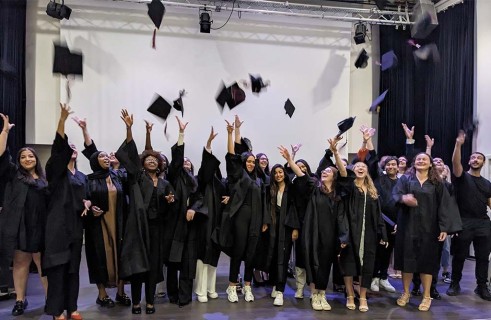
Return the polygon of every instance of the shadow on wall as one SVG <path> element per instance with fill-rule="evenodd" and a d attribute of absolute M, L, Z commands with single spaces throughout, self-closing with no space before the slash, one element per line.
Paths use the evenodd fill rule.
<path fill-rule="evenodd" d="M 331 53 L 322 73 L 318 80 L 316 85 L 313 90 L 314 102 L 313 108 L 313 112 L 316 112 L 328 106 L 331 99 L 333 90 L 338 84 L 344 68 L 346 67 L 347 59 L 343 56 L 335 53 Z"/>

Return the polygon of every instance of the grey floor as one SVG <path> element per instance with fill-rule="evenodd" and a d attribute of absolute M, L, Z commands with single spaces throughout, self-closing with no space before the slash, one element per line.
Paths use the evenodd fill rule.
<path fill-rule="evenodd" d="M 413 297 L 410 304 L 404 308 L 398 307 L 395 301 L 399 293 L 390 294 L 385 292 L 374 293 L 369 296 L 369 312 L 364 313 L 348 310 L 344 307 L 344 295 L 339 293 L 333 293 L 330 284 L 327 298 L 332 307 L 332 311 L 312 311 L 308 297 L 300 301 L 294 298 L 294 279 L 289 279 L 285 294 L 284 307 L 273 307 L 273 300 L 269 296 L 272 288 L 253 288 L 256 301 L 252 303 L 246 303 L 241 295 L 239 303 L 229 303 L 225 293 L 228 275 L 228 258 L 223 254 L 218 268 L 217 281 L 217 290 L 220 296 L 215 300 L 211 300 L 207 303 L 200 303 L 196 301 L 181 309 L 164 298 L 156 300 L 156 313 L 152 315 L 132 315 L 130 307 L 117 306 L 112 309 L 99 308 L 95 303 L 97 295 L 96 286 L 88 284 L 88 278 L 85 257 L 82 258 L 79 310 L 85 319 L 215 319 L 219 320 L 238 319 L 290 319 L 295 320 L 318 319 L 413 319 L 491 319 L 491 302 L 483 301 L 473 293 L 475 286 L 473 261 L 466 261 L 463 280 L 461 284 L 463 291 L 459 297 L 449 297 L 444 294 L 448 286 L 439 280 L 438 289 L 442 294 L 443 300 L 434 300 L 430 312 L 421 312 L 417 310 L 421 297 Z M 15 318 L 17 319 L 42 319 L 47 320 L 51 318 L 43 313 L 44 297 L 37 274 L 30 274 L 28 286 L 28 295 L 29 305 L 24 315 Z M 11 310 L 15 300 L 0 301 L 0 320 L 12 319 Z M 401 280 L 390 280 L 399 292 L 402 287 Z M 110 296 L 114 299 L 115 289 L 109 289 Z M 126 292 L 130 295 L 130 286 L 126 285 Z"/>

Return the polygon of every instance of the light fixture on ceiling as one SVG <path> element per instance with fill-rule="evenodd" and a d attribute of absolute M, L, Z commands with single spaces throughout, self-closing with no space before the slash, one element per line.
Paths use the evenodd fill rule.
<path fill-rule="evenodd" d="M 357 23 L 356 25 L 355 23 L 355 34 L 354 38 L 353 38 L 356 44 L 360 44 L 365 43 L 365 38 L 367 34 L 367 28 L 365 24 L 361 23 Z"/>
<path fill-rule="evenodd" d="M 199 14 L 200 33 L 210 33 L 211 28 L 211 24 L 214 22 L 211 19 L 211 11 L 208 10 L 204 9 L 200 9 Z"/>
<path fill-rule="evenodd" d="M 50 16 L 59 20 L 66 19 L 68 20 L 72 11 L 72 9 L 65 5 L 64 4 L 64 0 L 60 3 L 57 3 L 56 0 L 50 0 L 48 4 L 47 3 L 46 13 Z"/>

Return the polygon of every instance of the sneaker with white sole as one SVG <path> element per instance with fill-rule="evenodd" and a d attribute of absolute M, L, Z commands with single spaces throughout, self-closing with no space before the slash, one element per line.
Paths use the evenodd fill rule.
<path fill-rule="evenodd" d="M 313 309 L 317 311 L 322 311 L 323 309 L 321 303 L 320 297 L 318 293 L 313 293 L 311 296 L 311 304 Z"/>
<path fill-rule="evenodd" d="M 275 305 L 273 306 L 283 306 L 283 293 L 277 291 L 276 294 L 273 304 Z"/>
<path fill-rule="evenodd" d="M 380 279 L 378 284 L 379 288 L 391 293 L 395 293 L 396 291 L 394 287 L 392 285 L 388 280 L 389 279 Z"/>
<path fill-rule="evenodd" d="M 252 292 L 252 289 L 250 285 L 249 286 L 245 285 L 243 288 L 244 295 L 245 297 L 245 301 L 248 302 L 253 302 L 254 300 L 254 296 Z"/>
<path fill-rule="evenodd" d="M 276 298 L 278 291 L 276 291 L 276 287 L 274 286 L 271 293 L 271 298 Z"/>
<path fill-rule="evenodd" d="M 229 286 L 226 291 L 226 292 L 228 296 L 228 301 L 234 303 L 234 302 L 238 302 L 237 290 L 236 286 Z"/>
<path fill-rule="evenodd" d="M 379 292 L 380 288 L 379 285 L 380 279 L 378 278 L 373 278 L 371 284 L 372 285 L 370 287 L 371 291 L 375 292 Z"/>
<path fill-rule="evenodd" d="M 209 298 L 213 299 L 217 299 L 218 297 L 218 293 L 216 292 L 208 292 L 207 294 Z"/>
<path fill-rule="evenodd" d="M 331 309 L 331 307 L 329 303 L 327 302 L 325 294 L 325 291 L 319 291 L 318 296 L 319 300 L 320 298 L 320 303 L 322 307 L 322 310 L 326 311 L 330 311 Z"/>
<path fill-rule="evenodd" d="M 197 300 L 201 303 L 207 303 L 208 301 L 208 299 L 206 295 L 197 295 Z"/>

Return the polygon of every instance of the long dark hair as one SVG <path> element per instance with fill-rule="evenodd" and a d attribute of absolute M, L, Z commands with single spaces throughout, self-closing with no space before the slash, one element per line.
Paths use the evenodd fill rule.
<path fill-rule="evenodd" d="M 256 166 L 257 164 L 262 171 L 262 169 L 259 165 L 260 159 L 262 156 L 266 156 L 264 157 L 268 158 L 268 163 L 267 167 L 263 170 L 266 175 L 270 175 L 271 172 L 269 168 L 269 159 L 265 153 L 258 153 L 257 155 L 256 153 L 256 159 L 257 161 Z"/>
<path fill-rule="evenodd" d="M 440 175 L 433 165 L 433 159 L 430 155 L 425 152 L 419 152 L 419 153 L 415 155 L 412 161 L 411 167 L 406 171 L 406 175 L 410 176 L 411 178 L 416 177 L 416 169 L 414 168 L 414 164 L 416 159 L 419 155 L 423 154 L 429 157 L 430 162 L 430 166 L 428 172 L 428 178 L 432 184 L 436 185 L 440 183 L 442 183 L 442 179 Z"/>
<path fill-rule="evenodd" d="M 248 173 L 246 165 L 247 159 L 251 156 L 255 159 L 256 159 L 255 155 L 253 153 L 249 152 L 244 152 L 241 154 L 242 166 L 251 178 L 255 180 L 257 177 L 257 173 L 256 171 L 258 166 L 256 162 L 255 165 L 255 166 L 253 171 Z"/>
<path fill-rule="evenodd" d="M 336 193 L 336 183 L 338 175 L 338 171 L 339 172 L 337 168 L 332 166 L 330 166 L 325 169 L 330 168 L 333 173 L 333 179 L 331 187 L 331 191 L 327 190 L 327 188 L 321 180 L 321 177 L 319 177 L 319 187 L 320 191 L 328 196 L 331 200 L 336 201 L 340 200 Z M 321 173 L 322 175 L 322 170 Z"/>
<path fill-rule="evenodd" d="M 31 185 L 35 184 L 35 180 L 31 174 L 25 169 L 24 169 L 20 163 L 20 159 L 22 152 L 26 151 L 30 151 L 34 156 L 36 160 L 36 165 L 34 169 L 35 173 L 41 181 L 46 182 L 46 177 L 39 158 L 35 150 L 29 147 L 24 147 L 19 150 L 17 154 L 16 161 L 17 167 L 20 174 L 20 180 L 27 184 Z"/>
<path fill-rule="evenodd" d="M 305 166 L 307 170 L 307 174 L 311 177 L 315 176 L 314 175 L 311 170 L 310 166 L 306 160 L 302 159 L 297 159 L 299 160 L 295 160 L 295 163 L 300 162 L 305 165 Z"/>
<path fill-rule="evenodd" d="M 271 200 L 270 203 L 271 215 L 273 223 L 274 224 L 276 224 L 276 210 L 277 198 L 279 187 L 279 185 L 274 178 L 276 169 L 281 169 L 283 172 L 284 176 L 285 188 L 285 193 L 290 183 L 290 179 L 288 175 L 287 175 L 284 167 L 280 164 L 276 164 L 272 167 L 271 171 L 270 190 L 270 196 Z"/>

